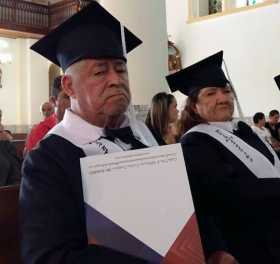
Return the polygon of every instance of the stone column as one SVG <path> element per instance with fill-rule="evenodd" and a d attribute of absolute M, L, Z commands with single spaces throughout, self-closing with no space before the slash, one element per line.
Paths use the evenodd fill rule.
<path fill-rule="evenodd" d="M 120 20 L 123 24 L 143 41 L 143 44 L 131 52 L 128 56 L 128 66 L 130 82 L 130 86 L 132 93 L 133 104 L 150 104 L 153 95 L 161 91 L 169 91 L 165 80 L 165 76 L 168 72 L 168 58 L 166 18 L 165 1 L 161 0 L 99 0 L 100 4 Z"/>

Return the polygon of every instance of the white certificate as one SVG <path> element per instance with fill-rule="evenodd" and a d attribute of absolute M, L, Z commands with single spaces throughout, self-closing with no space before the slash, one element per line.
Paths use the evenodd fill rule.
<path fill-rule="evenodd" d="M 184 160 L 180 144 L 168 145 L 115 153 L 104 155 L 89 156 L 81 159 L 81 165 L 84 199 L 86 206 L 88 236 L 92 235 L 97 243 L 158 263 L 165 257 L 173 244 L 194 213 L 194 208 Z"/>

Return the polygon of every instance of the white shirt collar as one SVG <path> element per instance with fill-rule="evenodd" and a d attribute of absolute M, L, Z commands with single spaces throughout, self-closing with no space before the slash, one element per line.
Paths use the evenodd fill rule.
<path fill-rule="evenodd" d="M 81 145 L 88 144 L 95 141 L 101 137 L 105 137 L 104 127 L 95 126 L 89 123 L 80 117 L 69 109 L 66 109 L 65 113 L 62 121 L 49 132 L 50 133 L 63 135 L 63 137 L 76 145 Z M 120 127 L 124 127 L 129 125 L 129 121 L 127 117 L 123 122 Z"/>
<path fill-rule="evenodd" d="M 60 124 L 64 129 L 67 133 L 67 138 L 69 139 L 73 139 L 70 141 L 76 142 L 76 144 L 82 145 L 94 141 L 103 136 L 105 136 L 104 132 L 104 128 L 92 125 L 80 117 L 69 109 L 68 108 L 65 112 L 63 119 Z"/>

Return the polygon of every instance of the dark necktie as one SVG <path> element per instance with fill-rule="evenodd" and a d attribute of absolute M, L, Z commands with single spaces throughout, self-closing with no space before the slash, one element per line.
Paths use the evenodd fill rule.
<path fill-rule="evenodd" d="M 239 121 L 237 125 L 238 129 L 233 131 L 233 133 L 244 141 L 251 146 L 260 152 L 273 164 L 274 164 L 274 158 L 272 154 L 266 146 L 262 141 L 253 131 L 250 126 L 248 126 L 245 122 L 241 121 Z"/>
<path fill-rule="evenodd" d="M 121 140 L 123 142 L 127 144 L 129 144 L 133 147 L 130 149 L 135 149 L 146 148 L 147 146 L 143 144 L 143 143 L 136 139 L 130 127 L 123 127 L 125 128 L 121 128 L 115 129 L 105 128 L 106 138 L 114 142 L 115 138 L 117 138 Z"/>

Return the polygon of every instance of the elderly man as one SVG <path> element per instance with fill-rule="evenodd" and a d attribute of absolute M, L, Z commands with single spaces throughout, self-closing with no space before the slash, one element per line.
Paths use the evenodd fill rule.
<path fill-rule="evenodd" d="M 70 101 L 69 97 L 62 89 L 61 84 L 61 80 L 62 76 L 57 76 L 54 80 L 49 101 L 42 104 L 41 109 L 42 115 L 44 116 L 44 120 L 39 123 L 33 127 L 28 136 L 26 140 L 25 147 L 23 152 L 24 156 L 30 151 L 35 148 L 46 135 L 56 124 L 62 120 L 66 109 L 70 106 Z"/>
<path fill-rule="evenodd" d="M 126 54 L 140 44 L 140 40 L 124 27 L 94 0 L 89 5 L 66 21 L 45 37 L 33 45 L 32 49 L 36 51 L 61 67 L 65 73 L 62 79 L 63 90 L 70 97 L 71 105 L 66 112 L 62 121 L 52 129 L 36 150 L 30 153 L 23 166 L 23 177 L 20 196 L 20 203 L 23 221 L 22 228 L 22 250 L 24 263 L 50 263 L 54 264 L 63 263 L 146 263 L 145 261 L 99 245 L 89 245 L 86 230 L 85 216 L 80 165 L 80 158 L 89 155 L 103 154 L 156 145 L 155 140 L 145 125 L 132 118 L 127 112 L 131 100 L 126 63 Z"/>
<path fill-rule="evenodd" d="M 204 250 L 208 263 L 268 263 L 272 264 L 280 263 L 280 214 L 277 208 L 280 201 L 280 165 L 278 157 L 271 147 L 254 133 L 249 126 L 240 121 L 237 126 L 232 121 L 234 107 L 234 99 L 232 89 L 221 68 L 223 56 L 223 52 L 220 52 L 166 78 L 172 91 L 179 90 L 188 96 L 187 103 L 185 108 L 186 116 L 184 123 L 187 132 L 181 139 L 187 169 L 190 182 Z"/>

